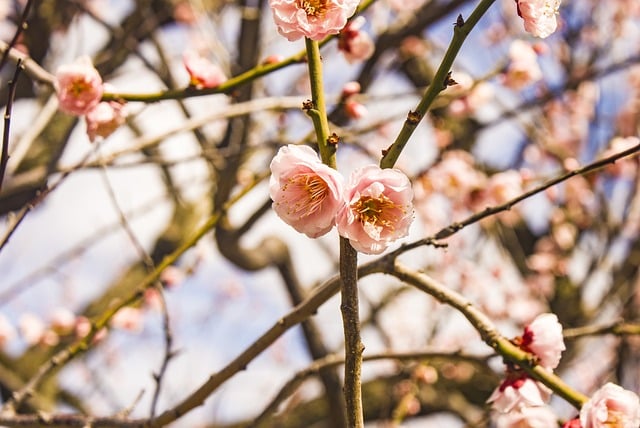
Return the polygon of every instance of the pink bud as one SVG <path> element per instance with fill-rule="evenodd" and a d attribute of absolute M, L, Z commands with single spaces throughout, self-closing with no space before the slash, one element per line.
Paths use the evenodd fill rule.
<path fill-rule="evenodd" d="M 206 88 L 214 88 L 225 82 L 227 79 L 224 73 L 220 67 L 214 64 L 209 60 L 191 52 L 187 52 L 183 57 L 184 65 L 190 77 L 190 85 L 191 85 L 199 89 Z"/>

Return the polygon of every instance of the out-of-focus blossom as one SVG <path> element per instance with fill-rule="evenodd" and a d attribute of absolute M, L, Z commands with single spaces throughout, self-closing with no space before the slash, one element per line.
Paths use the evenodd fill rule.
<path fill-rule="evenodd" d="M 56 308 L 53 312 L 51 316 L 51 329 L 56 333 L 60 335 L 65 335 L 69 334 L 74 331 L 76 324 L 76 318 L 73 312 L 68 309 L 64 308 Z"/>
<path fill-rule="evenodd" d="M 522 349 L 532 353 L 537 356 L 539 360 L 539 364 L 548 369 L 554 369 L 558 366 L 561 356 L 562 351 L 566 349 L 563 338 L 562 331 L 562 327 L 555 314 L 547 313 L 540 315 L 525 328 L 523 336 L 516 342 Z"/>
<path fill-rule="evenodd" d="M 632 158 L 623 158 L 607 166 L 606 171 L 611 175 L 622 178 L 633 178 L 637 171 L 637 160 Z M 602 158 L 611 156 L 629 149 L 640 144 L 640 138 L 633 136 L 624 138 L 622 137 L 615 137 L 610 141 L 608 149 L 602 154 Z"/>
<path fill-rule="evenodd" d="M 16 335 L 16 331 L 14 327 L 4 315 L 0 313 L 0 348 L 2 348 L 10 341 L 14 339 Z"/>
<path fill-rule="evenodd" d="M 508 87 L 515 89 L 520 89 L 530 84 L 540 80 L 542 77 L 542 72 L 537 61 L 537 54 L 529 43 L 516 39 L 511 43 L 509 51 L 509 62 L 504 78 L 504 84 Z"/>
<path fill-rule="evenodd" d="M 92 143 L 99 137 L 105 139 L 114 132 L 124 123 L 126 116 L 126 110 L 124 104 L 114 101 L 105 101 L 99 103 L 89 111 L 85 116 L 88 137 Z"/>
<path fill-rule="evenodd" d="M 492 403 L 492 407 L 496 410 L 500 412 L 506 413 L 522 407 L 543 406 L 549 400 L 551 392 L 546 386 L 530 378 L 525 373 L 509 373 L 506 378 L 494 391 L 487 401 L 488 403 Z"/>
<path fill-rule="evenodd" d="M 90 333 L 91 329 L 91 321 L 87 317 L 83 316 L 78 316 L 76 319 L 75 333 L 78 338 L 84 338 Z M 101 328 L 94 336 L 92 342 L 94 344 L 99 342 L 106 338 L 108 331 L 106 328 Z"/>
<path fill-rule="evenodd" d="M 275 23 L 279 33 L 290 41 L 295 41 L 302 37 L 306 37 L 316 41 L 324 39 L 328 35 L 339 33 L 347 23 L 347 19 L 353 15 L 360 0 L 270 0 L 270 5 Z"/>
<path fill-rule="evenodd" d="M 394 241 L 407 235 L 410 226 L 413 220 L 413 192 L 411 184 L 407 176 L 399 170 L 393 169 L 382 169 L 375 165 L 369 165 L 354 171 L 351 176 L 345 194 L 346 203 L 339 211 L 337 217 L 338 232 L 342 236 L 349 239 L 352 246 L 357 250 L 367 254 L 380 254 Z"/>
<path fill-rule="evenodd" d="M 128 307 L 124 307 L 119 310 L 115 314 L 112 318 L 110 324 L 113 327 L 132 332 L 140 332 L 143 326 L 142 311 L 138 308 Z"/>
<path fill-rule="evenodd" d="M 59 108 L 63 111 L 72 114 L 81 116 L 86 114 L 99 103 L 103 93 L 103 83 L 100 75 L 88 57 L 84 56 L 79 58 L 73 63 L 60 66 L 56 72 L 54 85 L 56 90 L 59 102 Z"/>
<path fill-rule="evenodd" d="M 337 171 L 322 163 L 314 151 L 306 146 L 287 145 L 281 148 L 271 162 L 270 195 L 274 202 L 273 207 L 278 216 L 299 232 L 313 238 L 323 235 L 330 231 L 334 224 L 337 211 L 343 203 L 343 178 Z"/>
<path fill-rule="evenodd" d="M 0 20 L 4 20 L 7 17 L 10 10 L 10 2 L 6 1 L 2 1 L 4 2 L 0 2 Z"/>
<path fill-rule="evenodd" d="M 580 421 L 583 428 L 636 428 L 640 426 L 640 402 L 638 395 L 615 384 L 611 383 L 607 383 L 593 394 L 590 400 L 583 405 L 580 411 Z"/>
<path fill-rule="evenodd" d="M 268 55 L 262 62 L 263 65 L 277 64 L 277 63 L 281 62 L 285 59 L 284 56 L 280 55 Z"/>
<path fill-rule="evenodd" d="M 207 88 L 216 88 L 228 79 L 221 68 L 207 59 L 192 52 L 186 52 L 183 57 L 183 62 L 190 78 L 190 85 L 198 89 Z"/>
<path fill-rule="evenodd" d="M 344 108 L 346 113 L 350 118 L 355 119 L 359 119 L 367 115 L 368 111 L 366 107 L 362 104 L 352 99 L 350 99 L 345 102 Z"/>
<path fill-rule="evenodd" d="M 514 169 L 494 174 L 488 180 L 485 193 L 489 204 L 494 205 L 503 204 L 512 199 L 520 195 L 523 191 L 523 181 L 522 174 Z"/>
<path fill-rule="evenodd" d="M 481 107 L 487 104 L 494 96 L 494 91 L 491 85 L 488 82 L 482 81 L 474 85 L 468 90 L 467 94 L 453 100 L 449 105 L 448 109 L 451 114 L 455 116 L 467 116 L 473 114 Z"/>
<path fill-rule="evenodd" d="M 342 52 L 349 63 L 352 63 L 365 60 L 371 57 L 375 49 L 373 41 L 367 33 L 360 30 L 366 21 L 364 17 L 358 15 L 358 17 L 349 22 L 340 33 L 338 41 L 338 49 Z"/>
<path fill-rule="evenodd" d="M 343 85 L 342 91 L 341 93 L 341 97 L 346 99 L 347 98 L 353 95 L 359 94 L 361 90 L 361 86 L 359 82 L 355 81 L 349 81 Z"/>
<path fill-rule="evenodd" d="M 525 30 L 536 37 L 545 38 L 552 34 L 557 29 L 557 16 L 561 0 L 516 0 L 518 14 L 524 21 L 524 26 Z"/>
<path fill-rule="evenodd" d="M 510 412 L 506 413 L 499 413 L 495 420 L 497 428 L 551 428 L 557 426 L 557 418 L 553 411 L 547 406 L 537 406 L 533 407 L 521 407 Z"/>
<path fill-rule="evenodd" d="M 164 269 L 160 275 L 160 280 L 165 287 L 169 288 L 173 288 L 178 286 L 185 278 L 185 272 L 180 268 L 176 266 L 172 265 Z"/>
<path fill-rule="evenodd" d="M 41 319 L 32 313 L 25 313 L 20 318 L 18 322 L 19 330 L 20 334 L 26 343 L 30 345 L 34 345 L 40 342 L 45 333 L 45 325 Z"/>
<path fill-rule="evenodd" d="M 458 200 L 464 200 L 470 192 L 483 188 L 486 182 L 486 176 L 475 168 L 473 158 L 469 153 L 459 150 L 451 150 L 444 153 L 441 161 L 428 170 L 425 186 L 429 186 L 431 191 L 439 192 L 451 198 Z"/>

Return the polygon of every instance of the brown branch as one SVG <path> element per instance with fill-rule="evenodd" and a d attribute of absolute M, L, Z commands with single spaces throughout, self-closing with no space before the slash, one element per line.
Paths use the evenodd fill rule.
<path fill-rule="evenodd" d="M 27 0 L 25 7 L 18 23 L 16 31 L 12 39 L 8 45 L 9 49 L 5 49 L 0 60 L 0 72 L 6 64 L 9 56 L 9 51 L 15 47 L 23 31 L 24 31 L 28 28 L 27 19 L 31 9 L 33 2 L 32 0 Z"/>
<path fill-rule="evenodd" d="M 8 150 L 9 146 L 10 132 L 11 114 L 16 92 L 18 78 L 23 66 L 22 61 L 18 60 L 14 74 L 9 83 L 9 93 L 4 118 L 4 126 L 2 144 L 0 156 L 0 190 L 2 189 L 2 185 L 9 157 Z M 0 64 L 0 69 L 2 68 Z"/>

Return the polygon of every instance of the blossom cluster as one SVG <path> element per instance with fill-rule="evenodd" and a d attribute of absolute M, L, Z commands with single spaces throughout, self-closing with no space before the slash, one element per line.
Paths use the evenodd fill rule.
<path fill-rule="evenodd" d="M 492 407 L 500 413 L 497 420 L 499 426 L 507 427 L 516 426 L 516 421 L 537 419 L 549 420 L 549 409 L 543 410 L 551 395 L 551 390 L 533 379 L 519 367 L 509 364 L 507 368 L 505 379 L 491 395 L 488 402 L 492 403 Z M 546 369 L 551 371 L 557 367 L 560 361 L 562 352 L 565 348 L 562 332 L 562 327 L 555 314 L 542 314 L 524 328 L 523 335 L 516 338 L 511 341 L 524 350 L 534 355 L 537 359 L 537 363 Z M 536 413 L 535 417 L 530 413 Z"/>
<path fill-rule="evenodd" d="M 311 148 L 304 146 L 289 145 L 281 148 L 271 163 L 270 194 L 275 212 L 288 224 L 310 237 L 314 238 L 326 234 L 336 225 L 340 235 L 348 239 L 355 249 L 366 254 L 380 254 L 394 241 L 408 234 L 409 227 L 413 219 L 413 191 L 408 176 L 396 169 L 382 169 L 375 165 L 368 165 L 354 171 L 346 185 L 342 176 L 339 172 L 323 164 Z"/>
<path fill-rule="evenodd" d="M 496 426 L 500 428 L 542 428 L 557 426 L 557 418 L 547 405 L 552 391 L 544 385 L 530 378 L 528 374 L 516 366 L 508 365 L 505 379 L 496 389 L 488 400 L 497 411 Z M 566 422 L 562 428 L 605 428 L 609 427 L 626 428 L 637 428 L 640 424 L 640 400 L 636 394 L 612 383 L 608 383 L 594 393 L 582 407 L 578 418 Z M 526 327 L 522 335 L 512 340 L 514 344 L 535 356 L 539 365 L 550 371 L 554 370 L 559 364 L 562 352 L 565 348 L 562 333 L 562 327 L 555 314 L 542 314 Z"/>
<path fill-rule="evenodd" d="M 124 122 L 126 114 L 123 103 L 112 101 L 101 101 L 106 86 L 103 82 L 98 70 L 94 67 L 90 59 L 86 56 L 78 58 L 74 63 L 61 65 L 56 72 L 54 84 L 58 98 L 60 110 L 73 115 L 86 117 L 87 133 L 91 141 L 95 141 L 98 137 L 105 138 L 113 133 Z"/>

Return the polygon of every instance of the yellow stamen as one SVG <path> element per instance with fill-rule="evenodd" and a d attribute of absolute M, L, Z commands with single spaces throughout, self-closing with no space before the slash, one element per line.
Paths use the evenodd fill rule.
<path fill-rule="evenodd" d="M 327 10 L 328 5 L 327 4 L 327 0 L 298 0 L 298 6 L 306 12 L 307 16 L 311 16 L 319 18 L 323 17 Z"/>
<path fill-rule="evenodd" d="M 362 196 L 358 201 L 351 205 L 351 209 L 356 213 L 356 219 L 363 225 L 368 223 L 374 226 L 380 226 L 393 231 L 396 224 L 399 218 L 399 214 L 404 213 L 404 209 L 400 206 L 384 195 L 381 195 L 377 198 L 366 196 Z"/>

